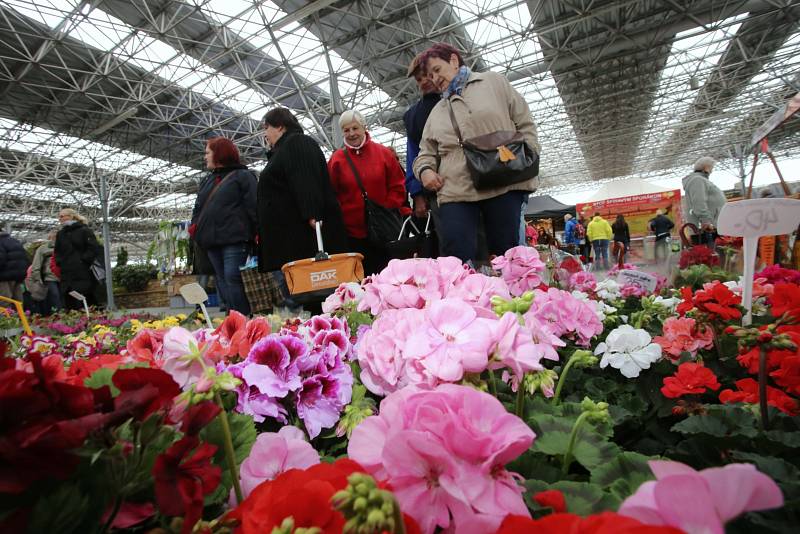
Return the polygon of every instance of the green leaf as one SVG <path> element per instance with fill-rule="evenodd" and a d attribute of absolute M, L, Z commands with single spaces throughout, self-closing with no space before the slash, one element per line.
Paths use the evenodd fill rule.
<path fill-rule="evenodd" d="M 218 416 L 205 428 L 201 431 L 200 436 L 202 440 L 217 446 L 217 450 L 214 456 L 214 464 L 222 468 L 222 480 L 216 491 L 206 498 L 207 503 L 219 502 L 227 499 L 229 493 L 232 486 L 232 479 L 225 460 L 224 437 L 220 417 Z M 256 439 L 257 433 L 253 419 L 250 415 L 227 412 L 227 416 L 230 428 L 237 467 L 247 458 Z"/>
<path fill-rule="evenodd" d="M 535 479 L 550 483 L 555 482 L 561 479 L 561 471 L 559 462 L 554 462 L 549 456 L 529 450 L 508 464 L 505 468 L 510 472 L 517 473 L 526 479 Z"/>
<path fill-rule="evenodd" d="M 703 415 L 693 415 L 674 425 L 671 430 L 685 434 L 704 434 L 719 438 L 739 436 L 753 438 L 759 434 L 755 426 L 756 420 L 752 412 L 735 405 L 713 405 L 707 407 L 707 413 Z"/>
<path fill-rule="evenodd" d="M 771 441 L 781 444 L 789 448 L 800 448 L 800 432 L 786 432 L 778 430 L 772 430 L 765 433 L 766 437 Z"/>
<path fill-rule="evenodd" d="M 612 461 L 594 468 L 591 474 L 591 482 L 605 489 L 609 489 L 611 494 L 622 500 L 633 494 L 641 484 L 654 478 L 647 462 L 653 458 L 634 452 L 622 452 Z"/>
<path fill-rule="evenodd" d="M 83 381 L 85 386 L 94 389 L 99 389 L 104 386 L 109 386 L 112 396 L 116 397 L 121 391 L 113 384 L 112 379 L 115 370 L 108 368 L 100 368 L 93 373 Z"/>
<path fill-rule="evenodd" d="M 605 491 L 598 485 L 586 482 L 566 481 L 561 481 L 551 484 L 538 480 L 528 480 L 525 484 L 529 492 L 529 497 L 532 501 L 534 493 L 546 490 L 557 490 L 562 492 L 565 498 L 568 512 L 584 516 L 610 509 L 616 510 L 620 504 L 620 500 Z"/>
<path fill-rule="evenodd" d="M 576 461 L 590 470 L 597 466 L 611 461 L 620 453 L 617 446 L 609 441 L 589 424 L 584 423 L 579 430 L 572 453 Z M 566 418 L 558 418 L 551 416 L 536 416 L 533 420 L 534 429 L 537 435 L 533 448 L 534 451 L 550 455 L 564 456 L 567 451 L 570 436 L 574 422 Z"/>
<path fill-rule="evenodd" d="M 83 532 L 85 527 L 84 523 L 85 517 L 89 511 L 89 497 L 81 493 L 77 485 L 71 484 L 59 484 L 54 492 L 39 498 L 31 513 L 28 525 L 28 532 L 34 532 L 68 534 L 75 532 Z"/>
<path fill-rule="evenodd" d="M 769 457 L 742 451 L 732 451 L 731 456 L 736 460 L 748 462 L 755 464 L 758 470 L 766 474 L 775 480 L 781 482 L 794 482 L 800 479 L 800 469 L 788 462 L 782 459 L 774 457 Z"/>

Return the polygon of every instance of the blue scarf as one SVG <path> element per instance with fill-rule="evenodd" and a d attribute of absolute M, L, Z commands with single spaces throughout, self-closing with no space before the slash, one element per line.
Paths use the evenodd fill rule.
<path fill-rule="evenodd" d="M 442 94 L 442 98 L 447 99 L 453 94 L 461 95 L 471 71 L 466 65 L 460 67 L 455 77 L 451 81 L 448 86 Z"/>

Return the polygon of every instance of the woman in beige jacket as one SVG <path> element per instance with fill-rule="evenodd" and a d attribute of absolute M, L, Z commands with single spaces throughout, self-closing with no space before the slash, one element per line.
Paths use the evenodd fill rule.
<path fill-rule="evenodd" d="M 489 254 L 499 255 L 519 244 L 520 211 L 523 199 L 536 189 L 536 178 L 498 188 L 477 190 L 473 184 L 463 150 L 460 145 L 447 108 L 449 101 L 464 139 L 502 130 L 521 132 L 529 145 L 539 153 L 536 129 L 526 102 L 504 76 L 491 72 L 475 73 L 466 66 L 459 51 L 450 45 L 438 43 L 424 52 L 420 61 L 428 75 L 442 93 L 442 99 L 433 109 L 425 125 L 420 145 L 420 152 L 413 165 L 414 174 L 428 190 L 435 191 L 440 208 L 441 223 L 438 231 L 443 254 L 459 257 L 464 262 L 474 260 L 477 252 L 477 228 L 482 215 L 485 224 Z"/>

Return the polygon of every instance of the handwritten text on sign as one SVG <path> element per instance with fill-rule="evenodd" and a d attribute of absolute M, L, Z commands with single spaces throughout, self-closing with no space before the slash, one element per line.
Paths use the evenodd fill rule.
<path fill-rule="evenodd" d="M 634 285 L 650 293 L 655 291 L 657 284 L 657 279 L 652 275 L 638 271 L 630 270 L 621 270 L 618 276 L 618 280 L 624 285 Z"/>
<path fill-rule="evenodd" d="M 723 208 L 719 216 L 717 226 L 718 232 L 723 235 L 742 237 L 758 237 L 763 236 L 789 234 L 796 230 L 800 220 L 800 200 L 788 199 L 766 198 L 762 199 L 753 199 L 727 203 Z"/>

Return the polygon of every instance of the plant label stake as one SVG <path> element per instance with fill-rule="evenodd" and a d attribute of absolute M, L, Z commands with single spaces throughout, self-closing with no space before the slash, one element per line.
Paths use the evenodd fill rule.
<path fill-rule="evenodd" d="M 764 198 L 730 202 L 723 206 L 718 219 L 717 229 L 721 235 L 743 237 L 744 269 L 742 302 L 747 311 L 742 321 L 743 327 L 752 324 L 752 295 L 756 253 L 759 237 L 793 233 L 800 223 L 800 200 L 787 198 Z"/>
<path fill-rule="evenodd" d="M 626 270 L 619 271 L 618 279 L 622 285 L 634 285 L 650 293 L 654 292 L 657 286 L 657 278 L 645 272 L 630 270 Z"/>
<path fill-rule="evenodd" d="M 189 304 L 200 305 L 202 311 L 206 320 L 207 324 L 210 329 L 214 328 L 211 322 L 209 315 L 205 306 L 205 302 L 208 298 L 207 294 L 203 288 L 197 283 L 189 283 L 191 284 L 184 285 L 180 287 L 179 291 L 181 295 Z"/>
<path fill-rule="evenodd" d="M 83 305 L 87 318 L 88 319 L 90 318 L 90 314 L 86 298 L 85 296 L 78 292 L 73 290 L 69 292 L 69 295 L 75 299 L 81 301 Z"/>

